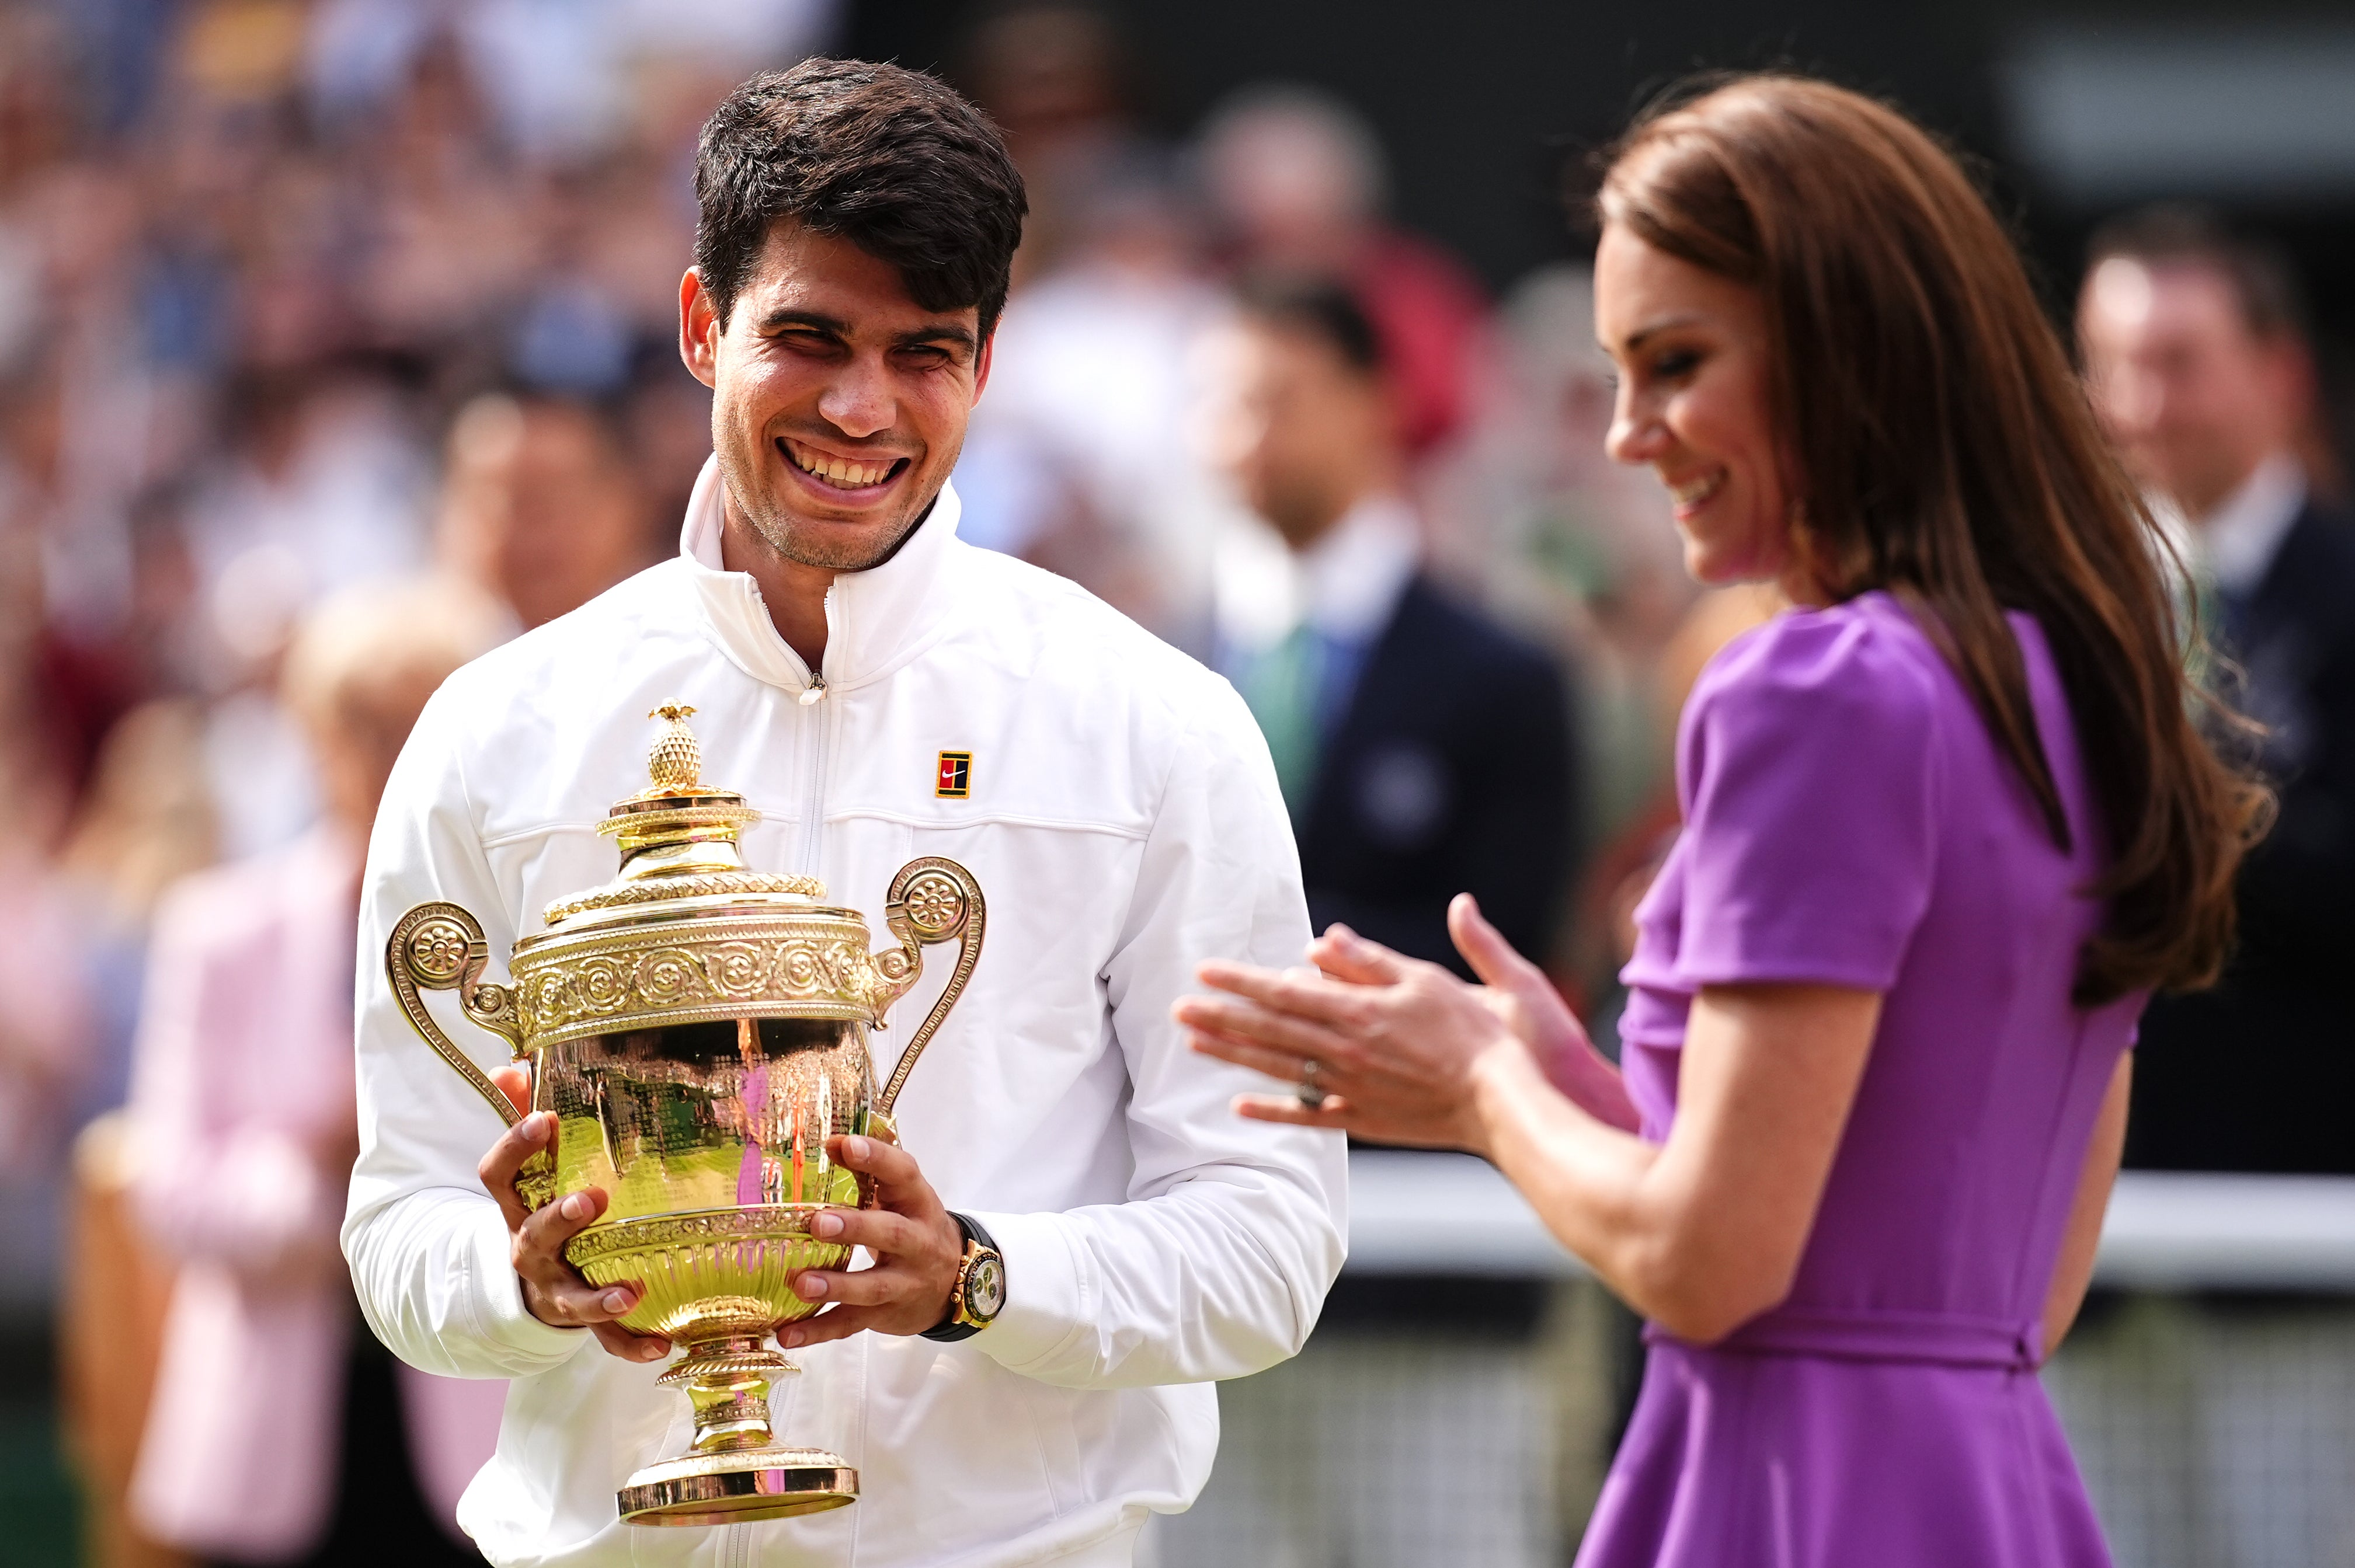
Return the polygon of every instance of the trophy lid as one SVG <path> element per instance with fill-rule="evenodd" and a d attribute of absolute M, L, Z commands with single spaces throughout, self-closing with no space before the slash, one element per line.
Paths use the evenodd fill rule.
<path fill-rule="evenodd" d="M 699 743 L 686 722 L 697 710 L 686 705 L 665 704 L 647 715 L 664 721 L 648 752 L 648 787 L 614 803 L 598 832 L 617 841 L 623 862 L 618 878 L 603 886 L 561 899 L 549 906 L 544 919 L 550 927 L 604 911 L 644 906 L 675 899 L 697 899 L 699 910 L 714 900 L 751 899 L 771 906 L 781 900 L 816 909 L 826 896 L 823 884 L 812 877 L 769 874 L 747 868 L 741 853 L 739 832 L 762 815 L 738 793 L 704 783 Z"/>

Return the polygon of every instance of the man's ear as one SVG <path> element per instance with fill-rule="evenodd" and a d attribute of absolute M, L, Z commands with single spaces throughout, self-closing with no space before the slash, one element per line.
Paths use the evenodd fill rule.
<path fill-rule="evenodd" d="M 721 330 L 711 296 L 703 289 L 698 270 L 691 268 L 684 274 L 679 290 L 679 347 L 683 362 L 698 380 L 709 387 L 715 385 L 719 337 Z"/>
<path fill-rule="evenodd" d="M 987 384 L 994 360 L 995 329 L 994 324 L 990 335 L 983 340 L 975 362 L 974 401 L 977 404 Z"/>

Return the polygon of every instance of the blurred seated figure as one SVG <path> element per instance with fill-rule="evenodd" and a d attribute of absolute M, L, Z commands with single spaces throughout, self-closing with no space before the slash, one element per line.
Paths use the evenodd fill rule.
<path fill-rule="evenodd" d="M 1202 164 L 1210 199 L 1230 233 L 1245 272 L 1321 277 L 1348 287 L 1379 332 L 1395 386 L 1398 439 L 1406 454 L 1418 459 L 1455 433 L 1466 418 L 1481 353 L 1487 302 L 1476 279 L 1447 250 L 1383 221 L 1388 170 L 1374 128 L 1348 106 L 1321 90 L 1269 83 L 1241 90 L 1213 114 L 1202 134 Z"/>
<path fill-rule="evenodd" d="M 615 419 L 595 403 L 566 397 L 530 393 L 485 395 L 467 404 L 451 426 L 436 551 L 444 567 L 479 584 L 507 607 L 526 630 L 566 613 L 658 559 L 663 553 L 627 442 Z"/>
<path fill-rule="evenodd" d="M 2355 1101 L 2355 990 L 2345 964 L 2355 943 L 2355 522 L 2315 493 L 2307 461 L 2317 416 L 2315 375 L 2295 280 L 2282 259 L 2188 209 L 2159 209 L 2123 220 L 2096 236 L 2078 320 L 2094 402 L 2141 483 L 2180 517 L 2204 626 L 2227 662 L 2212 671 L 2217 695 L 2265 727 L 2261 737 L 2240 737 L 2278 793 L 2279 820 L 2238 874 L 2238 949 L 2214 991 L 2154 1000 L 2141 1023 L 2126 1164 L 2158 1169 L 2355 1173 L 2355 1143 L 2346 1129 Z"/>
<path fill-rule="evenodd" d="M 314 747 L 325 810 L 321 822 L 291 846 L 189 878 L 169 894 L 157 916 L 131 1093 L 134 1201 L 152 1243 L 180 1265 L 131 1498 L 140 1525 L 156 1540 L 226 1563 L 476 1562 L 454 1531 L 455 1496 L 493 1449 L 504 1385 L 433 1379 L 397 1366 L 359 1322 L 336 1238 L 357 1139 L 353 1084 L 354 935 L 363 849 L 385 780 L 421 705 L 448 673 L 497 641 L 497 609 L 464 582 L 436 581 L 345 590 L 305 619 L 285 660 L 282 695 Z"/>
<path fill-rule="evenodd" d="M 1420 520 L 1400 490 L 1402 456 L 1391 383 L 1377 334 L 1350 294 L 1327 282 L 1262 281 L 1241 291 L 1239 322 L 1217 346 L 1213 443 L 1251 505 L 1277 536 L 1239 531 L 1221 542 L 1216 570 L 1217 660 L 1261 721 L 1295 827 L 1313 925 L 1341 921 L 1400 951 L 1464 969 L 1444 926 L 1448 899 L 1466 890 L 1524 951 L 1547 952 L 1567 877 L 1579 783 L 1563 680 L 1550 659 L 1445 593 L 1420 569 Z"/>

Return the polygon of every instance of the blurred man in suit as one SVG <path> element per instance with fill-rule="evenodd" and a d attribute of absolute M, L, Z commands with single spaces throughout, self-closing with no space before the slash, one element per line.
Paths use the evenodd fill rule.
<path fill-rule="evenodd" d="M 1214 454 L 1268 529 L 1232 530 L 1215 553 L 1216 661 L 1244 696 L 1265 734 L 1295 830 L 1312 924 L 1344 922 L 1399 950 L 1468 971 L 1444 927 L 1447 903 L 1467 889 L 1519 949 L 1544 957 L 1567 882 L 1578 783 L 1563 678 L 1549 658 L 1447 594 L 1422 570 L 1422 525 L 1403 490 L 1406 461 L 1396 391 L 1377 331 L 1353 296 L 1329 282 L 1264 281 L 1240 290 L 1236 317 L 1210 354 Z M 1270 1544 L 1305 1518 L 1358 1568 L 1403 1568 L 1443 1560 L 1459 1568 L 1529 1568 L 1563 1560 L 1550 1457 L 1561 1419 L 1530 1347 L 1550 1288 L 1538 1279 L 1343 1276 L 1332 1288 L 1310 1355 L 1229 1406 L 1254 1463 L 1237 1467 L 1220 1510 L 1256 1554 L 1302 1553 L 1303 1543 Z M 1428 1445 L 1479 1455 L 1440 1511 L 1428 1500 Z M 1210 1559 L 1247 1549 L 1176 1523 L 1172 1552 Z M 1434 1313 L 1448 1322 L 1447 1346 L 1430 1342 Z"/>
<path fill-rule="evenodd" d="M 1519 949 L 1543 959 L 1566 880 L 1577 787 L 1564 684 L 1551 660 L 1446 594 L 1421 570 L 1420 524 L 1401 491 L 1404 458 L 1381 343 L 1357 301 L 1337 285 L 1303 281 L 1247 284 L 1237 322 L 1219 346 L 1214 445 L 1246 501 L 1282 543 L 1240 538 L 1222 544 L 1217 565 L 1217 657 L 1266 733 L 1296 831 L 1313 924 L 1340 921 L 1401 951 L 1467 971 L 1444 928 L 1448 899 L 1467 889 Z"/>
<path fill-rule="evenodd" d="M 2210 673 L 2216 695 L 2264 727 L 2229 737 L 2278 789 L 2279 821 L 2239 874 L 2240 947 L 2214 991 L 2154 1001 L 2140 1025 L 2126 1164 L 2177 1171 L 2355 1172 L 2355 1032 L 2345 959 L 2355 932 L 2355 526 L 2315 493 L 2330 463 L 2318 436 L 2313 367 L 2294 279 L 2282 259 L 2191 210 L 2155 208 L 2097 234 L 2077 321 L 2091 392 L 2123 455 L 2162 514 L 2174 514 L 2200 619 L 2222 653 Z M 2355 1376 L 2355 1326 L 2336 1302 L 2244 1294 L 2130 1299 L 2074 1335 L 2055 1398 L 2107 1407 L 2077 1411 L 2081 1461 L 2096 1486 L 2113 1467 L 2129 1470 L 2190 1527 L 2156 1522 L 2147 1510 L 2120 1509 L 2119 1560 L 2222 1562 L 2267 1568 L 2342 1560 L 2355 1526 L 2344 1390 Z M 2145 1368 L 2162 1363 L 2182 1371 L 2154 1388 Z M 2256 1463 L 2252 1435 L 2271 1435 Z M 2112 1457 L 2107 1434 L 2131 1435 Z"/>
<path fill-rule="evenodd" d="M 2265 727 L 2261 736 L 2239 741 L 2280 793 L 2279 821 L 2240 874 L 2240 949 L 2216 991 L 2154 1001 L 2142 1024 L 2126 1163 L 2152 1168 L 2355 1173 L 2348 1116 L 2355 1107 L 2355 998 L 2346 958 L 2355 941 L 2355 525 L 2314 493 L 2316 382 L 2295 280 L 2280 258 L 2187 209 L 2156 209 L 2119 222 L 2097 235 L 2078 320 L 2094 400 L 2133 470 L 2157 501 L 2180 514 L 2204 622 L 2225 658 L 2215 673 L 2219 695 Z"/>

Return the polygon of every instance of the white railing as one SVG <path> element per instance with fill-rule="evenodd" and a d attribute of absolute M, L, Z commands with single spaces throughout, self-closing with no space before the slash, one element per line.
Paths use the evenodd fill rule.
<path fill-rule="evenodd" d="M 2126 1172 L 2122 1173 L 2105 1221 L 2095 1272 L 2098 1284 L 2134 1288 L 2355 1291 L 2355 1178 Z M 1471 1156 L 1359 1151 L 1351 1154 L 1349 1270 L 1368 1274 L 1447 1274 L 1496 1277 L 1572 1277 L 1585 1271 L 1552 1240 L 1524 1201 L 1494 1169 Z"/>

